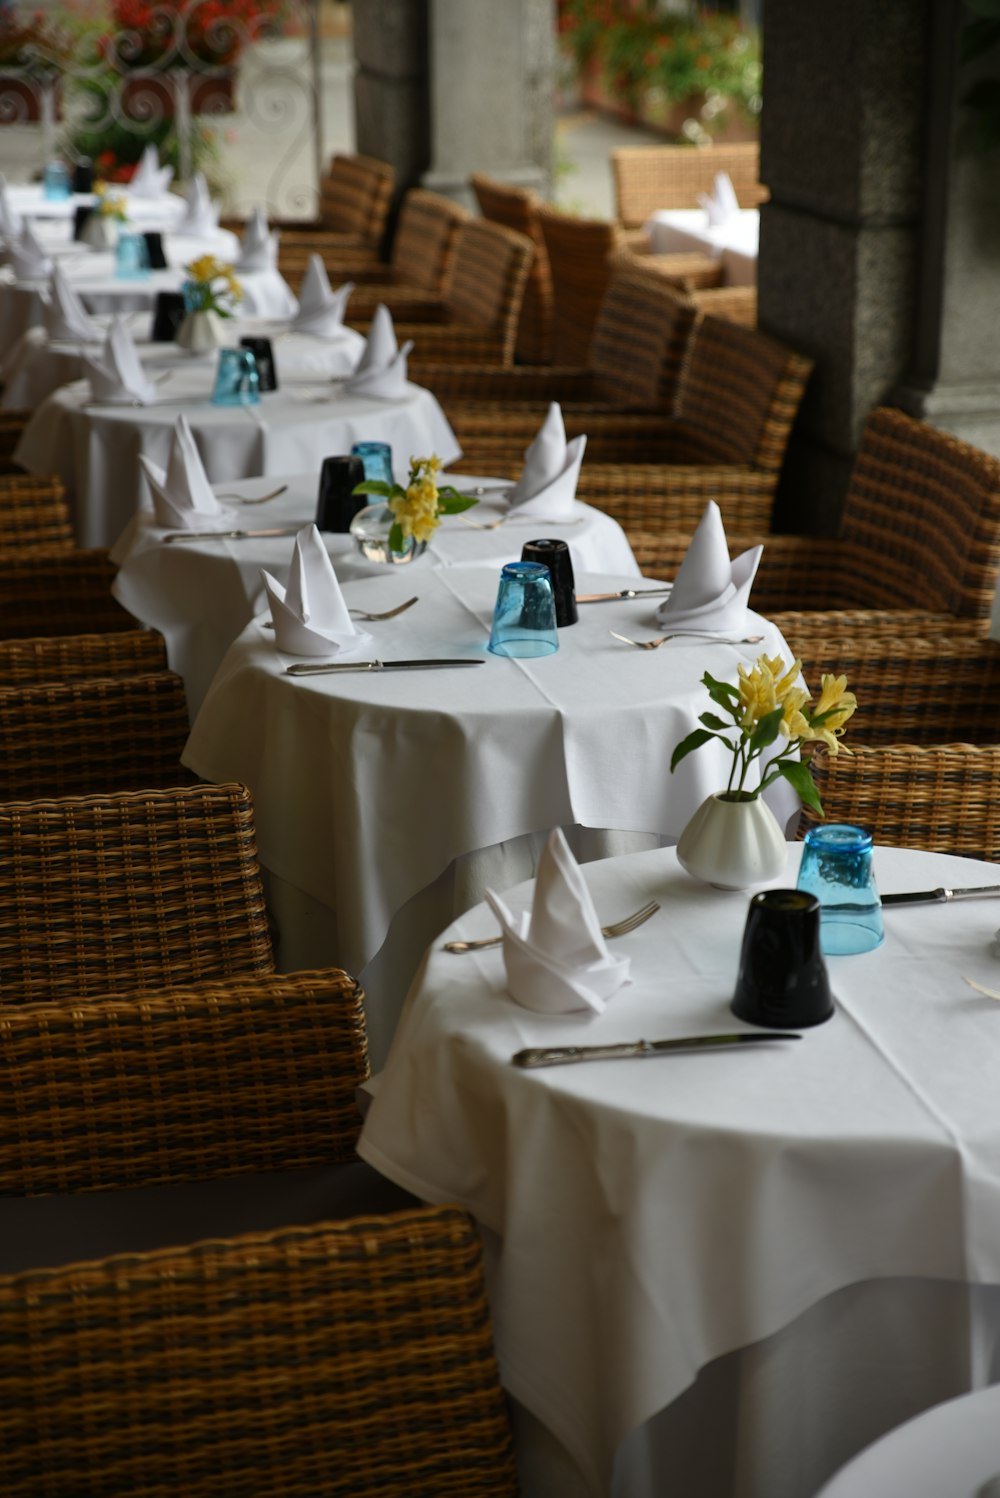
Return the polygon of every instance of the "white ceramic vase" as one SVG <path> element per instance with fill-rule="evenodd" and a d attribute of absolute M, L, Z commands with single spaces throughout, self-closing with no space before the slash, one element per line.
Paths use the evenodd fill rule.
<path fill-rule="evenodd" d="M 81 233 L 81 239 L 92 248 L 101 249 L 114 249 L 117 244 L 119 232 L 119 223 L 111 217 L 99 214 L 95 209 L 88 217 Z"/>
<path fill-rule="evenodd" d="M 214 311 L 193 311 L 186 314 L 178 328 L 175 340 L 178 345 L 193 353 L 208 353 L 224 344 L 225 338 L 223 320 Z"/>
<path fill-rule="evenodd" d="M 784 834 L 766 802 L 760 796 L 750 800 L 728 800 L 722 792 L 707 797 L 685 828 L 677 844 L 678 861 L 691 876 L 722 889 L 739 890 L 777 878 L 785 868 L 787 851 Z"/>

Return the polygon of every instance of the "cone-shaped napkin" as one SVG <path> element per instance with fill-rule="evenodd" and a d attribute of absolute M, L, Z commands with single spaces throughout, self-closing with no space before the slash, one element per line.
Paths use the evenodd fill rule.
<path fill-rule="evenodd" d="M 716 173 L 711 194 L 698 193 L 698 204 L 705 210 L 709 225 L 716 228 L 740 213 L 739 201 L 729 175 L 724 172 Z"/>
<path fill-rule="evenodd" d="M 80 298 L 68 282 L 58 263 L 53 266 L 43 318 L 45 327 L 50 339 L 79 342 L 101 342 L 104 338 L 104 330 L 89 317 Z"/>
<path fill-rule="evenodd" d="M 692 627 L 709 631 L 729 632 L 744 630 L 750 592 L 764 546 L 752 547 L 731 562 L 720 510 L 715 501 L 709 501 L 678 572 L 671 594 L 657 611 L 657 619 L 666 627 Z"/>
<path fill-rule="evenodd" d="M 580 469 L 586 444 L 586 436 L 579 436 L 567 443 L 561 409 L 558 403 L 552 402 L 542 426 L 525 453 L 525 464 L 521 477 L 510 492 L 509 506 L 520 514 L 553 520 L 568 519 L 572 512 Z"/>
<path fill-rule="evenodd" d="M 0 234 L 10 239 L 16 238 L 21 232 L 23 225 L 22 216 L 13 206 L 10 200 L 8 185 L 5 178 L 0 173 Z"/>
<path fill-rule="evenodd" d="M 563 1012 L 586 1009 L 602 1012 L 608 999 L 629 979 L 630 959 L 615 959 L 609 954 L 592 899 L 562 832 L 558 828 L 552 831 L 539 863 L 531 912 L 513 916 L 499 896 L 487 889 L 486 898 L 502 926 L 508 993 L 525 1007 L 544 1012 Z"/>
<path fill-rule="evenodd" d="M 51 273 L 53 261 L 47 255 L 29 220 L 24 219 L 19 237 L 9 244 L 9 260 L 17 280 L 37 281 L 46 278 Z"/>
<path fill-rule="evenodd" d="M 85 357 L 83 361 L 95 401 L 145 404 L 154 399 L 157 390 L 143 371 L 133 340 L 122 318 L 116 317 L 109 328 L 103 349 L 98 357 Z"/>
<path fill-rule="evenodd" d="M 298 294 L 299 310 L 290 323 L 290 330 L 315 336 L 329 337 L 341 330 L 347 300 L 354 287 L 352 282 L 345 283 L 335 293 L 331 288 L 325 266 L 320 255 L 313 253 L 309 258 L 307 269 Z"/>
<path fill-rule="evenodd" d="M 175 172 L 171 166 L 161 166 L 156 145 L 148 144 L 129 184 L 129 192 L 136 197 L 151 198 L 167 193 Z"/>
<path fill-rule="evenodd" d="M 277 648 L 286 653 L 300 656 L 351 657 L 371 643 L 371 635 L 357 628 L 351 619 L 331 562 L 317 527 L 311 522 L 296 535 L 288 585 L 285 589 L 264 569 L 261 574 L 270 604 Z"/>
<path fill-rule="evenodd" d="M 164 529 L 193 531 L 218 530 L 237 519 L 235 511 L 218 503 L 206 474 L 190 428 L 185 416 L 181 413 L 176 420 L 166 471 L 142 453 L 139 458 L 153 494 L 156 524 Z"/>
<path fill-rule="evenodd" d="M 242 236 L 240 255 L 235 268 L 243 272 L 256 272 L 276 269 L 279 237 L 278 233 L 270 231 L 266 214 L 258 205 L 253 211 Z"/>
<path fill-rule="evenodd" d="M 407 356 L 414 344 L 409 339 L 402 348 L 398 346 L 391 314 L 386 306 L 380 303 L 376 308 L 365 348 L 353 373 L 344 386 L 345 393 L 392 399 L 406 396 L 407 368 Z"/>
<path fill-rule="evenodd" d="M 218 228 L 219 209 L 211 200 L 206 180 L 203 173 L 196 172 L 187 190 L 186 197 L 186 211 L 178 226 L 178 233 L 198 236 L 210 234 Z"/>

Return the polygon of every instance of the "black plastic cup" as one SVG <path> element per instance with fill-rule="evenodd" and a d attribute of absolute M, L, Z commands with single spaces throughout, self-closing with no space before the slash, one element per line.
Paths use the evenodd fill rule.
<path fill-rule="evenodd" d="M 142 236 L 146 244 L 150 270 L 162 270 L 167 268 L 168 264 L 163 245 L 161 231 L 144 231 Z"/>
<path fill-rule="evenodd" d="M 86 225 L 94 211 L 91 205 L 76 205 L 74 212 L 73 240 L 77 242 L 82 240 Z"/>
<path fill-rule="evenodd" d="M 521 562 L 533 562 L 548 567 L 552 580 L 557 629 L 574 624 L 579 620 L 575 592 L 575 579 L 569 547 L 564 540 L 543 538 L 526 542 L 522 548 Z"/>
<path fill-rule="evenodd" d="M 761 892 L 752 898 L 747 915 L 732 1011 L 740 1018 L 755 1025 L 777 1029 L 804 1028 L 821 1024 L 832 1016 L 834 1007 L 827 971 L 820 949 L 820 905 L 817 897 L 800 890 L 782 889 Z"/>
<path fill-rule="evenodd" d="M 365 494 L 353 494 L 354 488 L 365 480 L 364 467 L 360 458 L 349 456 L 332 456 L 324 459 L 321 467 L 316 522 L 318 530 L 336 533 L 348 533 L 353 517 L 367 506 L 368 498 Z"/>
<path fill-rule="evenodd" d="M 179 292 L 164 291 L 157 294 L 151 332 L 151 341 L 161 343 L 175 341 L 177 331 L 185 315 L 186 309 L 183 295 Z"/>
<path fill-rule="evenodd" d="M 245 336 L 240 339 L 240 345 L 254 354 L 259 376 L 259 390 L 263 393 L 278 390 L 278 383 L 271 339 L 264 337 Z"/>
<path fill-rule="evenodd" d="M 72 175 L 72 189 L 74 193 L 90 193 L 93 189 L 93 169 L 91 160 L 87 157 L 81 157 L 74 167 Z"/>

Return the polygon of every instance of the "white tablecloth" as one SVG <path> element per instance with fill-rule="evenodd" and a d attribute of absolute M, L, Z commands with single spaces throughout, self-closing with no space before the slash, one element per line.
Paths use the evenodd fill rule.
<path fill-rule="evenodd" d="M 262 865 L 304 902 L 276 913 L 282 929 L 281 966 L 290 969 L 333 959 L 361 977 L 368 991 L 374 1053 L 382 1050 L 419 957 L 436 930 L 480 897 L 486 880 L 504 887 L 533 871 L 538 835 L 557 825 L 674 840 L 702 800 L 724 782 L 729 765 L 718 745 L 708 745 L 669 774 L 670 753 L 708 704 L 701 677 L 706 667 L 735 679 L 738 661 L 752 661 L 762 650 L 791 657 L 777 629 L 751 613 L 750 630 L 765 637 L 757 646 L 678 640 L 656 652 L 638 651 L 611 638 L 609 628 L 642 634 L 651 626 L 657 601 L 583 605 L 579 624 L 559 631 L 560 652 L 538 660 L 509 660 L 486 652 L 500 569 L 472 567 L 426 571 L 415 584 L 413 569 L 344 587 L 349 604 L 379 612 L 417 593 L 421 602 L 397 619 L 366 626 L 376 641 L 366 658 L 470 657 L 486 663 L 465 670 L 292 678 L 261 621 L 249 625 L 227 654 L 196 720 L 183 760 L 205 779 L 242 781 L 252 789 Z M 582 575 L 580 592 L 631 585 L 635 578 Z M 777 788 L 779 813 L 787 818 L 793 805 Z"/>
<path fill-rule="evenodd" d="M 963 985 L 962 974 L 1000 987 L 1000 968 L 991 952 L 998 902 L 889 908 L 885 944 L 874 953 L 828 960 L 838 1012 L 792 1045 L 525 1071 L 510 1066 L 521 1047 L 606 1042 L 742 1029 L 729 1010 L 749 896 L 712 890 L 687 878 L 668 849 L 585 866 L 600 918 L 612 920 L 656 897 L 662 912 L 615 946 L 632 956 L 632 980 L 599 1015 L 542 1016 L 522 1009 L 506 995 L 500 950 L 454 957 L 435 942 L 412 990 L 363 1132 L 360 1154 L 391 1178 L 429 1201 L 459 1201 L 485 1227 L 495 1334 L 505 1385 L 571 1453 L 581 1477 L 567 1492 L 648 1498 L 676 1491 L 686 1498 L 806 1498 L 852 1453 L 924 1406 L 999 1377 L 1000 1224 L 999 1006 Z M 874 865 L 883 891 L 996 882 L 997 868 L 967 860 L 879 848 Z M 454 924 L 447 936 L 476 937 L 496 931 L 495 919 L 481 906 Z M 554 1498 L 556 1486 L 525 1482 L 525 1498 Z M 794 884 L 799 848 L 793 847 L 781 884 Z M 526 885 L 507 897 L 516 910 L 531 899 Z"/>
<path fill-rule="evenodd" d="M 288 323 L 240 317 L 223 322 L 224 343 L 235 346 L 245 335 L 271 338 L 279 384 L 297 379 L 338 378 L 353 372 L 365 343 L 364 336 L 345 326 L 329 339 L 288 332 Z M 21 336 L 0 366 L 0 407 L 36 407 L 58 388 L 85 376 L 84 355 L 97 353 L 99 346 L 50 340 L 42 327 L 34 327 Z M 158 373 L 168 369 L 196 367 L 197 357 L 171 343 L 149 343 L 153 313 L 130 313 L 130 328 L 143 363 Z M 215 354 L 201 356 L 204 367 L 214 366 Z M 99 317 L 98 321 L 107 324 L 111 318 Z"/>
<path fill-rule="evenodd" d="M 723 271 L 723 283 L 729 285 L 756 285 L 759 229 L 759 209 L 743 210 L 721 225 L 711 226 L 704 210 L 700 209 L 660 210 L 649 219 L 644 227 L 650 238 L 653 252 L 662 254 L 701 251 L 721 260 Z"/>
<path fill-rule="evenodd" d="M 462 453 L 433 393 L 412 384 L 401 401 L 348 396 L 330 382 L 287 385 L 261 397 L 258 406 L 216 407 L 209 402 L 214 378 L 213 362 L 182 363 L 163 387 L 162 403 L 139 408 L 90 404 L 89 384 L 81 381 L 56 391 L 36 412 L 16 449 L 15 459 L 31 472 L 59 474 L 74 506 L 77 538 L 82 546 L 112 546 L 132 517 L 150 501 L 138 457 L 141 451 L 165 467 L 176 417 L 182 410 L 187 417 L 211 482 L 219 484 L 259 476 L 317 470 L 324 456 L 349 452 L 354 441 L 379 440 L 392 443 L 398 476 L 405 476 L 410 456 L 436 453 L 448 464 Z"/>
<path fill-rule="evenodd" d="M 73 222 L 77 207 L 92 207 L 97 201 L 96 193 L 77 193 L 61 199 L 46 198 L 41 184 L 7 184 L 7 196 L 14 209 L 23 216 L 44 221 Z M 186 201 L 180 194 L 168 191 L 151 197 L 143 197 L 130 193 L 127 184 L 111 185 L 111 191 L 125 196 L 129 219 L 142 229 L 174 229 L 186 212 Z"/>
<path fill-rule="evenodd" d="M 140 620 L 164 633 L 171 668 L 184 678 L 189 710 L 195 716 L 227 649 L 265 603 L 261 567 L 285 584 L 295 541 L 289 537 L 244 540 L 192 540 L 163 544 L 164 533 L 145 515 L 132 522 L 112 554 L 120 566 L 113 590 L 120 602 Z M 504 506 L 489 502 L 488 494 L 508 488 L 506 481 L 449 475 L 449 480 L 464 492 L 487 491 L 479 505 L 464 516 L 445 517 L 423 556 L 399 573 L 411 592 L 418 591 L 425 574 L 435 567 L 490 565 L 495 572 L 519 552 L 523 542 L 543 533 L 567 540 L 576 571 L 609 571 L 638 578 L 640 574 L 624 532 L 612 516 L 579 503 L 569 524 L 539 525 L 539 521 L 513 521 L 495 529 L 476 529 L 505 514 Z M 238 525 L 249 529 L 304 524 L 315 517 L 318 495 L 318 472 L 287 477 L 288 492 L 265 505 L 241 507 L 237 501 L 223 501 L 239 513 Z M 386 578 L 387 568 L 365 561 L 349 534 L 324 535 L 340 581 Z M 249 498 L 272 492 L 278 478 L 244 481 L 238 491 Z"/>

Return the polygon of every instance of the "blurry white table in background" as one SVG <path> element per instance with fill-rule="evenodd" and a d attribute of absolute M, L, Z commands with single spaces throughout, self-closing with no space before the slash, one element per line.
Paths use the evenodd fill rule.
<path fill-rule="evenodd" d="M 652 215 L 644 227 L 650 237 L 652 252 L 658 254 L 701 251 L 721 261 L 724 285 L 756 285 L 759 229 L 759 209 L 742 210 L 722 224 L 710 226 L 706 212 L 699 208 L 662 210 Z"/>

